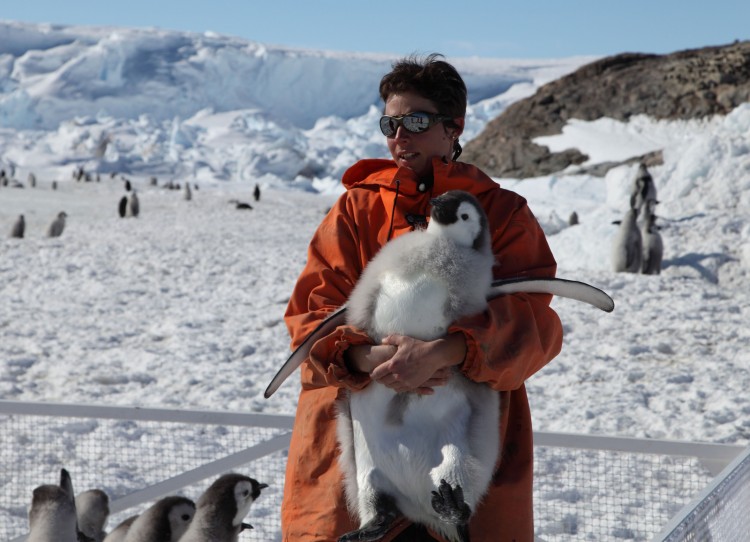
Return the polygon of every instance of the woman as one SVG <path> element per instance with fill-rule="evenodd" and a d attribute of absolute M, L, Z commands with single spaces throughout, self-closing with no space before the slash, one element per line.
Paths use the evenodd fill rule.
<path fill-rule="evenodd" d="M 432 393 L 432 388 L 444 384 L 454 366 L 472 380 L 486 383 L 501 395 L 501 448 L 495 476 L 487 495 L 472 516 L 470 527 L 472 542 L 533 541 L 532 478 L 532 427 L 524 381 L 556 356 L 562 344 L 562 327 L 547 295 L 513 294 L 494 299 L 485 313 L 453 323 L 445 337 L 425 342 L 400 335 L 375 346 L 364 331 L 345 325 L 315 343 L 301 370 L 302 386 L 288 459 L 282 511 L 282 530 L 284 542 L 332 541 L 357 527 L 346 508 L 336 440 L 335 402 L 347 389 L 355 393 L 375 380 L 399 392 Z M 462 150 L 458 141 L 464 127 L 467 88 L 455 69 L 436 54 L 423 59 L 409 58 L 397 62 L 379 85 L 385 113 L 380 123 L 392 160 L 361 160 L 346 172 L 342 180 L 346 190 L 322 222 L 310 243 L 307 263 L 298 280 L 285 315 L 294 349 L 329 313 L 344 304 L 367 263 L 388 240 L 425 224 L 431 198 L 453 189 L 467 190 L 479 199 L 489 218 L 493 252 L 496 256 L 495 278 L 555 276 L 556 264 L 541 229 L 523 198 L 502 188 L 474 166 L 455 161 Z M 436 535 L 402 520 L 383 540 L 443 540 Z"/>

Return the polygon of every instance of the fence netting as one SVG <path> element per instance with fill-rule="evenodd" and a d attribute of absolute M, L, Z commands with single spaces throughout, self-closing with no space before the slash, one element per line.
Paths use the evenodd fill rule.
<path fill-rule="evenodd" d="M 729 470 L 728 474 L 716 480 L 703 493 L 697 503 L 687 508 L 682 515 L 676 517 L 675 526 L 664 533 L 663 540 L 667 542 L 713 542 L 750 540 L 750 454 L 744 453 Z"/>
<path fill-rule="evenodd" d="M 39 485 L 58 483 L 60 467 L 70 471 L 76 492 L 97 488 L 104 490 L 112 502 L 149 487 L 288 432 L 288 428 L 251 427 L 194 422 L 182 423 L 154 421 L 21 415 L 0 415 L 0 540 L 13 540 L 27 533 L 29 508 L 33 489 Z M 695 458 L 652 454 L 538 446 L 535 453 L 535 525 L 538 539 L 546 542 L 651 540 L 669 520 L 710 483 L 712 476 Z M 233 469 L 268 484 L 245 520 L 255 527 L 240 534 L 240 541 L 280 541 L 279 513 L 283 491 L 286 450 L 280 450 Z M 721 523 L 723 514 L 742 514 L 742 510 L 733 511 L 734 502 L 717 500 L 719 510 L 705 511 L 707 530 L 714 523 Z M 196 500 L 218 475 L 189 485 L 171 493 Z M 111 514 L 106 529 L 112 530 L 121 521 L 146 509 L 153 501 Z M 743 493 L 742 505 L 748 509 L 748 475 L 746 471 L 732 486 L 734 493 Z M 718 540 L 737 541 L 739 537 L 681 538 L 675 540 Z"/>

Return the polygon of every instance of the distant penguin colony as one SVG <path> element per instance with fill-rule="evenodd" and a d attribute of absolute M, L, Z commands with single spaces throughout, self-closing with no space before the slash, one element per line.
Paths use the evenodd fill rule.
<path fill-rule="evenodd" d="M 233 473 L 227 473 L 216 480 L 203 494 L 198 501 L 194 518 L 180 542 L 237 542 L 239 533 L 244 529 L 253 528 L 242 521 L 249 512 L 251 506 L 260 495 L 261 491 L 268 486 L 244 475 Z"/>
<path fill-rule="evenodd" d="M 50 225 L 47 233 L 48 237 L 57 237 L 61 236 L 65 227 L 67 214 L 64 211 L 59 213 L 54 221 Z"/>

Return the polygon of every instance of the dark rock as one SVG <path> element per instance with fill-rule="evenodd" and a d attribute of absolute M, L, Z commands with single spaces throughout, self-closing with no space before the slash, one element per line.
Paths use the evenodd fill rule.
<path fill-rule="evenodd" d="M 595 61 L 566 76 L 540 87 L 533 96 L 512 104 L 499 116 L 488 124 L 483 132 L 465 146 L 462 160 L 475 164 L 494 177 L 524 178 L 551 174 L 586 161 L 588 157 L 575 148 L 552 154 L 547 147 L 534 144 L 532 138 L 562 133 L 562 127 L 572 118 L 590 121 L 603 117 L 626 121 L 633 115 L 644 114 L 654 118 L 671 120 L 700 118 L 716 114 L 725 115 L 737 106 L 750 100 L 750 40 L 727 45 L 682 51 L 666 55 L 625 53 Z M 650 161 L 652 166 L 661 162 L 659 152 L 643 157 L 632 157 L 630 161 Z M 599 164 L 594 170 L 602 174 L 619 162 L 607 166 Z"/>

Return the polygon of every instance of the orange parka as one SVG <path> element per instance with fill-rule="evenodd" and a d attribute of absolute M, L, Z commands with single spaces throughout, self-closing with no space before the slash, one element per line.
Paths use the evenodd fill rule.
<path fill-rule="evenodd" d="M 343 184 L 347 189 L 323 220 L 310 243 L 307 263 L 299 278 L 284 316 L 292 339 L 291 348 L 296 348 L 324 317 L 344 304 L 365 266 L 388 240 L 412 230 L 421 217 L 430 216 L 429 199 L 454 188 L 469 191 L 479 199 L 488 215 L 493 251 L 496 256 L 495 278 L 522 277 L 553 277 L 557 267 L 541 228 L 522 197 L 504 189 L 472 165 L 433 159 L 433 183 L 421 182 L 408 168 L 398 168 L 391 160 L 361 160 L 344 173 Z M 489 492 L 473 515 L 470 525 L 472 542 L 533 541 L 532 480 L 533 459 L 531 419 L 524 381 L 556 356 L 562 344 L 562 326 L 556 313 L 549 306 L 551 296 L 538 294 L 512 294 L 493 299 L 485 313 L 456 322 L 448 331 L 464 333 L 468 351 L 460 370 L 471 380 L 486 383 L 501 394 L 501 453 Z M 287 542 L 333 542 L 343 534 L 358 527 L 347 511 L 338 456 L 335 403 L 347 389 L 356 391 L 368 385 L 369 375 L 350 372 L 344 362 L 344 351 L 352 345 L 373 343 L 362 330 L 342 325 L 313 345 L 309 358 L 301 367 L 301 389 L 288 458 L 282 508 L 282 541 Z M 388 542 L 407 526 L 404 521 L 383 540 Z"/>

